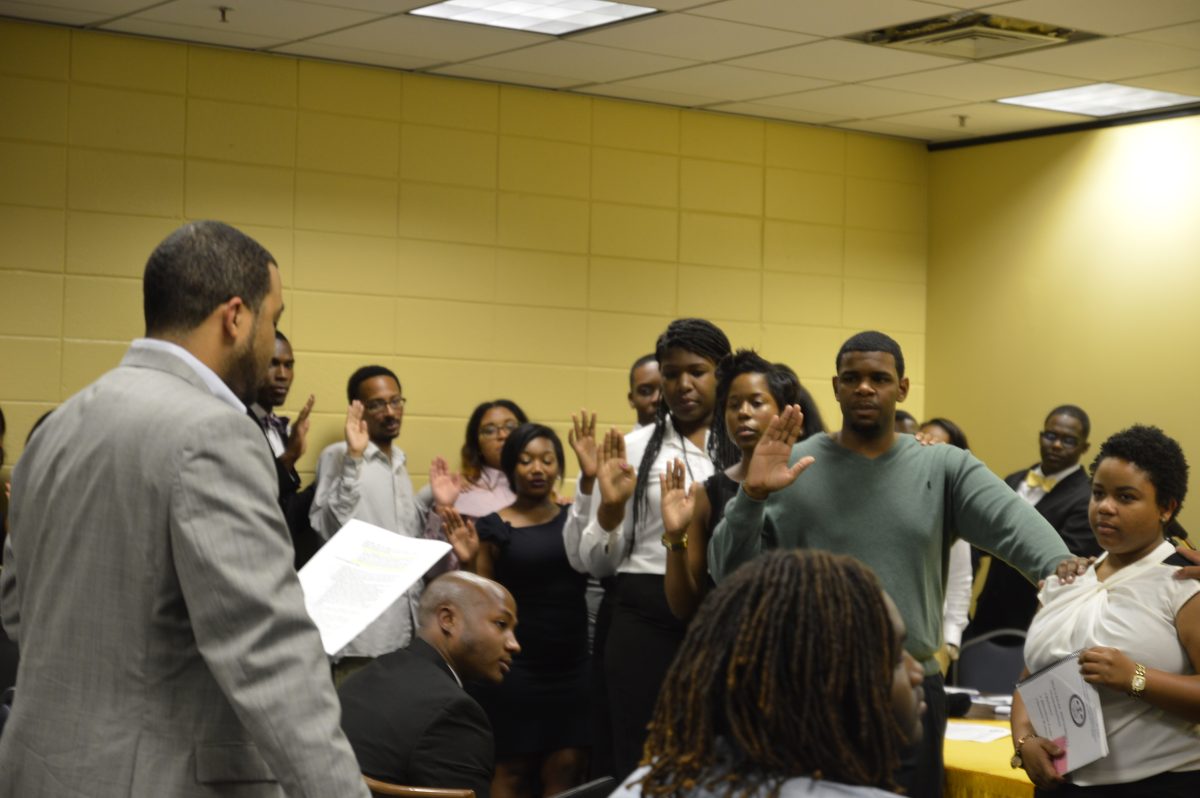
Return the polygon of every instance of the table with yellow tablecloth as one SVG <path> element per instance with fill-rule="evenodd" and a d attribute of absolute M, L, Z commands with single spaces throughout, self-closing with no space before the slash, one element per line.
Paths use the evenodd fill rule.
<path fill-rule="evenodd" d="M 945 798 L 1033 798 L 1033 786 L 1023 769 L 1011 769 L 1010 762 L 1013 752 L 1011 734 L 990 743 L 951 740 L 947 739 L 944 744 L 945 768 Z M 1010 729 L 1009 720 L 963 720 L 951 719 L 950 725 L 961 723 L 989 725 Z"/>

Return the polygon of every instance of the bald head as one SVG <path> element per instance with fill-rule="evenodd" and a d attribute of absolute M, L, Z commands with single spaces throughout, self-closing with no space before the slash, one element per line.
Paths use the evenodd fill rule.
<path fill-rule="evenodd" d="M 512 658 L 520 649 L 514 631 L 517 624 L 517 608 L 511 595 L 501 584 L 469 572 L 455 571 L 443 575 L 430 582 L 422 595 L 419 607 L 420 637 L 438 650 L 455 671 L 465 678 L 500 682 L 509 668 Z"/>

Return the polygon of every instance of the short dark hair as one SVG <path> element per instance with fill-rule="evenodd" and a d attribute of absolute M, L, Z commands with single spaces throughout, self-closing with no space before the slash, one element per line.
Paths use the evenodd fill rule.
<path fill-rule="evenodd" d="M 648 353 L 638 358 L 632 365 L 629 372 L 629 383 L 631 390 L 634 385 L 634 375 L 637 370 L 648 363 L 657 362 L 655 353 Z"/>
<path fill-rule="evenodd" d="M 564 450 L 561 440 L 555 431 L 549 427 L 534 423 L 524 423 L 508 436 L 501 451 L 501 467 L 513 491 L 516 492 L 515 471 L 521 454 L 532 441 L 541 438 L 551 440 L 559 466 L 559 481 L 563 481 L 565 468 Z"/>
<path fill-rule="evenodd" d="M 906 421 L 911 421 L 915 424 L 918 423 L 916 418 L 912 414 L 905 410 L 901 409 L 897 409 L 895 412 L 895 422 Z"/>
<path fill-rule="evenodd" d="M 277 329 L 275 331 L 275 337 L 276 341 L 281 341 L 291 347 L 290 340 L 286 337 L 284 333 Z"/>
<path fill-rule="evenodd" d="M 1048 413 L 1044 421 L 1048 421 L 1053 417 L 1057 415 L 1068 415 L 1079 421 L 1081 428 L 1084 442 L 1088 439 L 1090 432 L 1090 419 L 1087 413 L 1083 409 L 1076 405 L 1070 404 L 1064 404 L 1056 407 Z"/>
<path fill-rule="evenodd" d="M 488 411 L 496 407 L 502 407 L 510 411 L 521 425 L 529 421 L 523 410 L 513 401 L 501 398 L 496 400 L 483 402 L 477 405 L 469 418 L 466 430 L 465 441 L 460 453 L 462 474 L 472 483 L 479 479 L 484 463 L 478 438 L 482 420 Z"/>
<path fill-rule="evenodd" d="M 1169 521 L 1177 516 L 1187 492 L 1189 467 L 1181 446 L 1156 426 L 1134 425 L 1111 436 L 1102 444 L 1091 466 L 1093 479 L 1100 462 L 1107 458 L 1116 458 L 1131 463 L 1143 472 L 1154 487 L 1159 507 L 1165 509 L 1174 501 L 1176 506 Z"/>
<path fill-rule="evenodd" d="M 359 398 L 359 390 L 362 383 L 369 379 L 382 376 L 390 377 L 395 380 L 398 387 L 402 389 L 400 381 L 394 372 L 381 365 L 368 365 L 360 368 L 354 372 L 348 380 L 347 389 L 348 402 L 352 403 Z"/>
<path fill-rule="evenodd" d="M 257 313 L 270 289 L 270 265 L 275 262 L 270 253 L 253 239 L 229 225 L 215 221 L 199 221 L 183 225 L 161 242 L 151 255 L 146 265 L 143 280 L 143 307 L 147 336 L 190 331 L 200 325 L 217 307 L 235 297 L 240 297 L 250 310 Z"/>
<path fill-rule="evenodd" d="M 3 447 L 3 438 L 6 431 L 6 421 L 2 409 L 0 409 L 0 467 L 3 467 L 5 457 L 5 453 Z"/>
<path fill-rule="evenodd" d="M 950 444 L 956 447 L 964 450 L 969 449 L 967 438 L 961 428 L 951 420 L 943 417 L 934 417 L 921 424 L 921 428 L 932 425 L 942 428 L 948 435 Z"/>
<path fill-rule="evenodd" d="M 894 357 L 898 378 L 903 378 L 905 371 L 904 358 L 899 344 L 891 337 L 881 332 L 875 331 L 864 331 L 856 334 L 847 340 L 838 351 L 835 361 L 835 373 L 840 371 L 842 357 L 849 352 L 882 352 L 890 354 Z"/>

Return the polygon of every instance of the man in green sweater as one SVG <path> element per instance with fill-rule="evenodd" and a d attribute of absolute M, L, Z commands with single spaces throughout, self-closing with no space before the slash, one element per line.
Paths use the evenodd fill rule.
<path fill-rule="evenodd" d="M 958 536 L 1002 558 L 1034 582 L 1058 570 L 1063 576 L 1084 570 L 1049 524 L 969 452 L 952 446 L 926 446 L 894 430 L 895 405 L 907 396 L 909 385 L 899 344 L 880 332 L 862 332 L 847 340 L 837 355 L 833 387 L 844 418 L 839 432 L 814 436 L 794 446 L 802 419 L 797 408 L 788 408 L 759 442 L 740 492 L 730 501 L 709 545 L 709 568 L 717 581 L 769 547 L 813 547 L 851 555 L 873 568 L 901 611 L 908 627 L 907 649 L 926 668 L 925 740 L 906 756 L 897 777 L 910 796 L 939 796 L 942 790 L 942 745 L 946 722 L 943 682 L 934 654 L 940 648 L 946 565 L 950 546 Z"/>

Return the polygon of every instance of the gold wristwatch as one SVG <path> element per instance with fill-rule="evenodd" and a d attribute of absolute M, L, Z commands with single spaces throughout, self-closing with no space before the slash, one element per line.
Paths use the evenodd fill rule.
<path fill-rule="evenodd" d="M 1015 743 L 1015 747 L 1014 753 L 1010 761 L 1010 766 L 1014 769 L 1019 769 L 1023 767 L 1022 748 L 1027 741 L 1038 735 L 1032 733 L 1023 736 Z"/>
<path fill-rule="evenodd" d="M 685 531 L 679 540 L 673 541 L 668 539 L 667 535 L 664 533 L 661 538 L 662 545 L 668 550 L 673 552 L 684 551 L 687 549 L 688 537 Z"/>
<path fill-rule="evenodd" d="M 1127 695 L 1136 698 L 1141 698 L 1143 694 L 1146 684 L 1146 670 L 1145 666 L 1139 663 L 1135 663 L 1135 673 L 1131 680 L 1130 688 Z"/>

